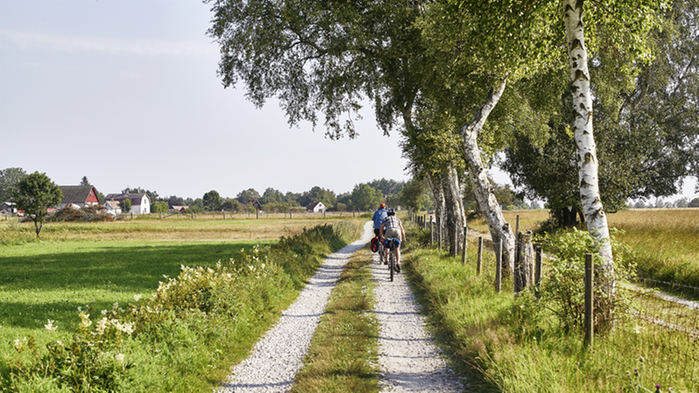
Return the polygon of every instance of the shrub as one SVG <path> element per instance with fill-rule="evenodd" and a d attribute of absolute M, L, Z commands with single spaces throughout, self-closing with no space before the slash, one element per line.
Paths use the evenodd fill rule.
<path fill-rule="evenodd" d="M 542 284 L 540 289 L 541 305 L 550 311 L 556 316 L 562 327 L 567 332 L 583 328 L 584 316 L 584 298 L 585 254 L 591 253 L 599 261 L 598 248 L 589 232 L 574 229 L 555 235 L 545 235 L 540 240 L 545 246 L 547 252 L 555 254 L 550 263 L 550 274 L 542 280 Z M 616 309 L 622 304 L 628 302 L 620 292 L 614 299 L 609 299 L 607 295 L 602 289 L 600 266 L 596 264 L 594 300 L 595 310 L 595 331 L 605 332 L 611 328 Z M 614 240 L 614 234 L 619 231 L 612 230 L 612 245 L 614 257 L 615 282 L 626 279 L 635 268 L 628 263 L 624 264 L 625 256 L 629 254 L 627 248 Z"/>
<path fill-rule="evenodd" d="M 107 213 L 103 206 L 90 206 L 80 209 L 76 209 L 70 206 L 66 206 L 65 208 L 59 210 L 54 214 L 48 218 L 47 222 L 82 222 L 105 221 L 114 221 L 114 218 L 111 214 Z"/>

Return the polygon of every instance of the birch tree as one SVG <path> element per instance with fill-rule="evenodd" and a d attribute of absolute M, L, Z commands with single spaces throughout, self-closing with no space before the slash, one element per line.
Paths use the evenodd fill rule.
<path fill-rule="evenodd" d="M 593 111 L 590 73 L 588 67 L 588 53 L 585 42 L 585 25 L 583 19 L 583 9 L 586 2 L 582 0 L 563 0 L 561 4 L 563 12 L 571 87 L 575 117 L 573 125 L 577 150 L 577 159 L 579 171 L 579 185 L 582 208 L 589 233 L 597 242 L 602 260 L 603 288 L 609 297 L 613 300 L 615 287 L 613 258 L 606 216 L 599 192 L 598 164 L 593 128 Z M 641 54 L 641 60 L 647 49 L 644 45 L 645 41 L 642 37 L 655 22 L 655 15 L 663 5 L 662 1 L 637 2 L 625 1 L 610 1 L 604 8 L 604 12 L 613 18 L 622 16 L 616 20 L 610 20 L 607 28 L 617 28 L 617 34 L 628 39 L 637 39 L 638 45 L 635 49 Z M 599 25 L 604 26 L 603 20 L 599 20 Z M 631 14 L 629 18 L 623 18 L 627 13 Z"/>

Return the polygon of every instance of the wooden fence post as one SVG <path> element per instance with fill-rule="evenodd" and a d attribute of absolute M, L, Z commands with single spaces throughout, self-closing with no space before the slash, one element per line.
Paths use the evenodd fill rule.
<path fill-rule="evenodd" d="M 162 220 L 162 212 L 159 212 L 159 219 Z"/>
<path fill-rule="evenodd" d="M 496 290 L 498 293 L 501 291 L 502 277 L 502 239 L 499 239 L 496 244 L 496 251 L 495 249 L 496 257 Z"/>
<path fill-rule="evenodd" d="M 531 243 L 532 233 L 531 231 L 526 231 L 518 233 L 516 244 L 515 264 L 514 275 L 514 292 L 516 293 L 520 292 L 529 286 L 533 284 L 533 248 Z"/>
<path fill-rule="evenodd" d="M 455 224 L 454 231 L 454 235 L 452 240 L 453 244 L 453 256 L 454 258 L 458 257 L 459 247 L 459 235 L 457 226 Z"/>
<path fill-rule="evenodd" d="M 584 321 L 585 329 L 585 343 L 586 347 L 591 348 L 593 344 L 594 326 L 594 283 L 593 285 L 594 277 L 594 263 L 592 254 L 585 254 L 585 306 L 584 304 L 585 311 Z"/>
<path fill-rule="evenodd" d="M 537 246 L 536 249 L 535 276 L 534 280 L 536 288 L 536 293 L 535 291 L 537 298 L 539 295 L 539 286 L 541 281 L 542 275 L 542 251 L 541 246 Z"/>
<path fill-rule="evenodd" d="M 466 257 L 468 242 L 467 238 L 468 234 L 468 228 L 466 224 L 464 227 L 464 236 L 462 250 L 463 254 L 462 255 L 462 264 L 465 264 L 466 260 Z"/>
<path fill-rule="evenodd" d="M 478 244 L 477 263 L 477 275 L 480 275 L 482 267 L 482 258 L 483 238 L 479 236 L 478 240 Z"/>
<path fill-rule="evenodd" d="M 430 235 L 431 243 L 433 246 L 434 242 L 434 227 L 431 215 L 430 217 Z"/>

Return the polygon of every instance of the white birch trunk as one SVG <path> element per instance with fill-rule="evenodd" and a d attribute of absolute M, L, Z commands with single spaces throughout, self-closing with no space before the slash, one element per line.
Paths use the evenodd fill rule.
<path fill-rule="evenodd" d="M 613 259 L 607 221 L 601 201 L 598 182 L 598 163 L 596 153 L 596 147 L 593 134 L 593 111 L 590 84 L 590 76 L 587 65 L 588 59 L 584 41 L 583 8 L 583 0 L 562 0 L 565 24 L 567 47 L 575 115 L 574 128 L 576 145 L 578 152 L 579 181 L 581 201 L 589 233 L 598 243 L 602 259 L 601 263 L 604 276 L 604 289 L 610 297 L 614 295 L 614 274 Z"/>
<path fill-rule="evenodd" d="M 442 173 L 442 183 L 445 201 L 447 229 L 446 244 L 449 244 L 449 252 L 455 255 L 462 242 L 464 233 L 463 229 L 466 221 L 462 198 L 460 192 L 458 176 L 457 172 L 453 165 L 449 165 Z"/>
<path fill-rule="evenodd" d="M 499 240 L 503 240 L 503 265 L 512 272 L 514 268 L 514 260 L 515 238 L 509 224 L 503 217 L 501 208 L 494 194 L 481 158 L 481 153 L 477 142 L 477 138 L 484 125 L 487 118 L 503 94 L 506 84 L 506 77 L 492 91 L 472 122 L 461 129 L 461 133 L 464 143 L 464 153 L 470 178 L 476 199 L 489 227 L 492 239 L 494 243 Z"/>

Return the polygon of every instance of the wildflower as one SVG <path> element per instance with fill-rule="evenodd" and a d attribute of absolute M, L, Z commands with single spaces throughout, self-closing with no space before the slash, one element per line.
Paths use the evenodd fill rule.
<path fill-rule="evenodd" d="M 57 340 L 56 343 L 61 346 L 64 346 L 63 342 L 59 340 Z"/>
<path fill-rule="evenodd" d="M 57 328 L 58 327 L 52 324 L 56 321 L 48 319 L 48 324 L 46 324 L 44 325 L 47 330 L 51 331 L 55 331 Z"/>
<path fill-rule="evenodd" d="M 115 355 L 115 357 L 117 361 L 120 365 L 123 365 L 123 360 L 124 362 L 125 355 L 121 353 Z"/>
<path fill-rule="evenodd" d="M 15 349 L 19 352 L 21 352 L 24 346 L 26 345 L 27 341 L 27 337 L 24 337 L 21 341 L 18 339 L 14 340 L 14 345 Z"/>
<path fill-rule="evenodd" d="M 102 310 L 101 313 L 101 315 L 105 315 L 109 312 L 106 310 Z"/>
<path fill-rule="evenodd" d="M 103 334 L 109 322 L 108 321 L 106 317 L 104 317 L 97 323 L 96 327 L 98 335 L 99 334 Z"/>
<path fill-rule="evenodd" d="M 90 319 L 88 314 L 84 312 L 80 312 L 79 316 L 81 320 L 81 326 L 85 328 L 87 328 L 91 326 L 92 322 Z"/>
<path fill-rule="evenodd" d="M 77 308 L 80 313 L 82 311 L 82 307 L 80 306 Z"/>
<path fill-rule="evenodd" d="M 134 301 L 137 302 L 141 299 L 142 295 L 141 294 L 137 294 L 135 295 L 134 296 Z"/>

